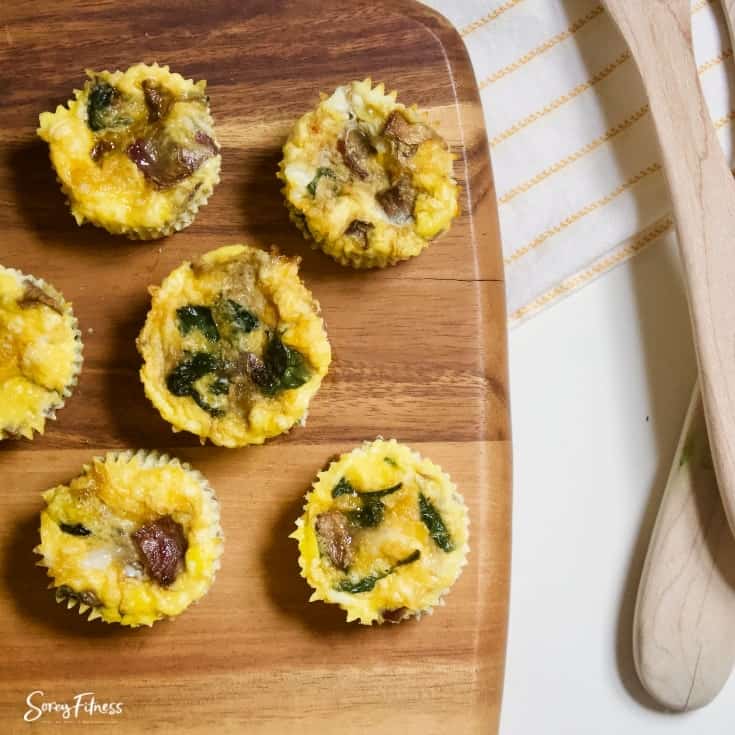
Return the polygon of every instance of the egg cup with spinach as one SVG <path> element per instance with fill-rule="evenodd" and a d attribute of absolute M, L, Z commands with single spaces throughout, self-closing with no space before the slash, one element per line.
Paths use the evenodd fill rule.
<path fill-rule="evenodd" d="M 292 537 L 299 543 L 301 573 L 314 590 L 309 601 L 321 600 L 337 604 L 347 612 L 347 622 L 357 620 L 363 624 L 396 622 L 430 612 L 456 580 L 466 562 L 468 533 L 468 512 L 463 500 L 448 476 L 436 465 L 394 440 L 377 439 L 341 456 L 318 475 Z"/>
<path fill-rule="evenodd" d="M 396 102 L 396 93 L 385 94 L 383 83 L 373 87 L 369 79 L 342 86 L 296 123 L 284 147 L 279 174 L 291 219 L 308 239 L 341 264 L 358 268 L 384 267 L 418 255 L 432 240 L 447 229 L 458 212 L 458 188 L 453 176 L 453 156 L 447 144 L 414 108 Z"/>
<path fill-rule="evenodd" d="M 42 558 L 37 565 L 45 567 L 55 589 L 56 600 L 70 608 L 78 604 L 81 615 L 89 610 L 89 618 L 134 627 L 177 616 L 191 604 L 205 595 L 215 579 L 223 549 L 223 536 L 219 520 L 219 505 L 214 492 L 202 475 L 175 459 L 142 450 L 137 452 L 110 453 L 105 458 L 97 458 L 67 485 L 60 485 L 45 492 L 46 508 L 41 512 L 40 543 L 35 550 Z"/>
<path fill-rule="evenodd" d="M 221 446 L 234 447 L 260 443 L 287 430 L 305 419 L 310 400 L 318 390 L 331 360 L 331 351 L 318 304 L 298 276 L 299 260 L 245 245 L 231 245 L 209 252 L 193 263 L 186 262 L 174 270 L 158 288 L 152 288 L 152 306 L 137 343 L 144 362 L 140 374 L 148 397 L 175 431 L 186 430 Z"/>
<path fill-rule="evenodd" d="M 32 439 L 34 432 L 44 433 L 46 419 L 54 419 L 56 410 L 64 406 L 65 399 L 70 396 L 82 366 L 82 340 L 71 306 L 58 291 L 45 282 L 12 269 L 0 266 L 0 440 L 21 437 Z"/>
<path fill-rule="evenodd" d="M 40 114 L 38 135 L 49 144 L 50 157 L 77 224 L 88 222 L 133 239 L 149 240 L 166 236 L 191 224 L 199 208 L 205 205 L 219 179 L 221 158 L 206 93 L 206 81 L 194 82 L 170 71 L 166 66 L 137 64 L 124 71 L 87 72 L 89 78 L 66 107 L 59 105 L 55 111 Z"/>

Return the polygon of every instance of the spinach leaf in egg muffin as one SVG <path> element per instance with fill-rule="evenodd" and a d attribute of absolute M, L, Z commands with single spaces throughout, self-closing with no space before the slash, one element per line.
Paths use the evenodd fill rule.
<path fill-rule="evenodd" d="M 385 509 L 381 499 L 396 492 L 402 488 L 401 482 L 382 490 L 374 491 L 367 490 L 358 492 L 346 478 L 342 477 L 332 491 L 332 497 L 336 498 L 348 494 L 359 497 L 360 508 L 347 511 L 347 516 L 352 524 L 359 527 L 376 527 L 382 522 Z"/>
<path fill-rule="evenodd" d="M 312 197 L 316 196 L 317 188 L 320 179 L 325 176 L 333 179 L 337 179 L 332 169 L 325 167 L 318 167 L 314 177 L 307 187 L 308 192 L 310 193 Z"/>
<path fill-rule="evenodd" d="M 61 522 L 59 524 L 60 529 L 65 533 L 76 536 L 87 536 L 91 534 L 91 531 L 82 524 L 80 523 L 72 524 L 68 524 Z"/>
<path fill-rule="evenodd" d="M 188 305 L 177 309 L 177 313 L 179 328 L 183 335 L 186 335 L 194 329 L 199 329 L 208 341 L 215 342 L 219 340 L 219 332 L 212 316 L 212 312 L 210 308 L 205 306 Z"/>
<path fill-rule="evenodd" d="M 441 549 L 446 552 L 450 552 L 454 550 L 454 545 L 449 532 L 439 512 L 433 504 L 426 497 L 423 493 L 419 493 L 419 508 L 421 520 L 426 526 L 432 538 Z"/>
<path fill-rule="evenodd" d="M 286 345 L 278 336 L 272 336 L 264 353 L 264 361 L 265 371 L 260 371 L 255 381 L 265 394 L 271 396 L 283 390 L 297 388 L 307 382 L 310 376 L 310 370 L 302 354 L 295 349 Z"/>
<path fill-rule="evenodd" d="M 101 80 L 96 80 L 89 91 L 87 104 L 88 124 L 90 129 L 96 132 L 108 128 L 124 127 L 132 122 L 121 109 L 123 106 L 120 92 L 113 86 Z"/>
<path fill-rule="evenodd" d="M 354 594 L 372 591 L 378 581 L 393 573 L 397 568 L 417 561 L 421 556 L 421 551 L 417 549 L 405 558 L 398 561 L 386 571 L 372 574 L 362 578 L 355 580 L 348 578 L 341 580 L 336 587 L 337 590 Z"/>

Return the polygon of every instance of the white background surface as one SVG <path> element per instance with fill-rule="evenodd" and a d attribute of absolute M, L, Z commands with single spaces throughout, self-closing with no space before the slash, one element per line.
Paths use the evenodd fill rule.
<path fill-rule="evenodd" d="M 735 734 L 735 676 L 708 708 L 685 715 L 656 712 L 639 686 L 632 663 L 631 631 L 634 602 L 644 555 L 695 377 L 694 355 L 675 245 L 671 236 L 591 285 L 510 332 L 510 352 L 514 458 L 513 550 L 509 636 L 501 735 L 619 735 L 695 733 L 699 735 Z"/>

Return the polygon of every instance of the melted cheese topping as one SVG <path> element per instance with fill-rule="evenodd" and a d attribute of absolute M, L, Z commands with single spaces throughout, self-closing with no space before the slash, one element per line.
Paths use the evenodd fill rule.
<path fill-rule="evenodd" d="M 158 189 L 149 182 L 127 153 L 127 148 L 145 128 L 149 114 L 141 84 L 148 79 L 156 83 L 177 99 L 165 119 L 165 132 L 171 140 L 183 143 L 190 140 L 195 132 L 205 133 L 216 144 L 213 121 L 210 114 L 205 81 L 194 82 L 157 65 L 138 64 L 123 72 L 87 72 L 90 78 L 66 106 L 58 106 L 55 112 L 44 112 L 39 117 L 38 135 L 49 144 L 51 160 L 77 223 L 91 222 L 115 234 L 125 234 L 133 238 L 150 239 L 163 236 L 190 224 L 198 208 L 204 205 L 219 179 L 221 155 L 215 155 L 207 159 L 190 175 L 171 187 Z M 124 97 L 126 120 L 132 121 L 127 127 L 92 131 L 88 118 L 89 94 L 97 81 L 111 85 Z M 112 140 L 117 147 L 93 161 L 92 151 L 100 140 Z"/>
<path fill-rule="evenodd" d="M 406 160 L 398 160 L 384 135 L 387 120 L 394 111 L 399 111 L 406 121 L 428 127 L 419 112 L 396 102 L 396 93 L 385 94 L 383 83 L 373 87 L 369 79 L 340 87 L 314 110 L 304 115 L 295 125 L 284 147 L 279 177 L 284 183 L 283 191 L 293 221 L 318 247 L 344 265 L 362 268 L 391 265 L 420 253 L 431 240 L 447 229 L 458 212 L 458 187 L 452 176 L 453 156 L 444 140 L 435 133 L 417 146 L 416 151 Z M 411 219 L 401 225 L 392 221 L 375 196 L 388 188 L 402 175 L 407 176 L 416 193 Z M 368 176 L 362 179 L 347 167 L 339 148 L 346 131 L 357 125 L 366 134 L 374 150 L 367 166 Z M 355 220 L 370 224 L 366 241 L 350 235 L 349 226 Z"/>
<path fill-rule="evenodd" d="M 31 439 L 34 432 L 43 433 L 46 418 L 53 417 L 55 409 L 64 405 L 64 398 L 68 397 L 81 367 L 81 343 L 70 304 L 52 287 L 14 270 L 0 267 L 0 440 L 9 436 L 21 436 Z M 60 313 L 42 302 L 23 302 L 29 284 L 40 289 L 58 304 Z"/>
<path fill-rule="evenodd" d="M 152 307 L 137 343 L 144 362 L 140 375 L 148 397 L 175 431 L 186 430 L 220 445 L 231 447 L 263 443 L 266 439 L 286 431 L 305 417 L 310 400 L 319 388 L 331 361 L 331 350 L 319 311 L 319 306 L 298 276 L 298 261 L 250 246 L 234 245 L 211 251 L 194 264 L 186 262 L 171 273 L 158 288 L 152 288 Z M 302 355 L 309 378 L 298 387 L 266 395 L 247 377 L 246 357 L 249 353 L 262 360 L 268 341 L 279 334 L 281 342 Z M 171 372 L 187 357 L 197 353 L 211 355 L 226 366 L 230 384 L 225 394 L 217 396 L 210 391 L 212 378 L 209 374 L 194 384 L 199 395 L 218 408 L 217 415 L 207 411 L 189 395 L 175 396 L 166 384 Z M 220 322 L 220 338 L 214 343 L 198 328 L 185 334 L 176 312 L 183 307 L 195 305 L 215 310 L 223 298 L 234 301 L 257 318 L 257 326 L 248 333 L 230 331 Z"/>
<path fill-rule="evenodd" d="M 348 622 L 357 619 L 364 625 L 389 619 L 390 612 L 406 609 L 399 619 L 429 611 L 456 580 L 466 562 L 468 531 L 468 514 L 462 498 L 448 476 L 436 465 L 395 441 L 378 439 L 341 456 L 316 478 L 293 537 L 299 542 L 301 573 L 315 590 L 310 599 L 335 603 L 347 611 Z M 365 492 L 391 490 L 379 499 L 383 506 L 382 518 L 377 525 L 364 527 L 358 521 L 350 520 L 350 561 L 347 569 L 338 568 L 328 553 L 328 545 L 317 530 L 320 516 L 337 511 L 350 519 L 365 506 Z M 447 535 L 439 537 L 440 545 L 422 516 L 421 505 L 429 505 L 441 520 Z M 345 590 L 371 577 L 375 580 L 372 589 L 354 592 Z M 345 480 L 357 493 L 334 491 Z"/>
<path fill-rule="evenodd" d="M 90 617 L 130 626 L 149 625 L 162 618 L 176 616 L 205 594 L 213 583 L 223 549 L 223 537 L 219 522 L 219 506 L 213 492 L 202 475 L 177 461 L 142 452 L 111 454 L 84 467 L 83 473 L 68 484 L 53 488 L 42 494 L 48 506 L 41 513 L 41 543 L 35 550 L 41 555 L 56 588 L 68 588 L 77 594 L 92 593 L 101 604 L 93 607 Z M 184 569 L 170 586 L 163 588 L 145 574 L 130 535 L 145 524 L 168 514 L 182 526 L 188 543 Z M 91 533 L 82 537 L 61 530 L 61 523 L 71 526 L 80 524 Z M 90 608 L 81 602 L 80 613 Z"/>

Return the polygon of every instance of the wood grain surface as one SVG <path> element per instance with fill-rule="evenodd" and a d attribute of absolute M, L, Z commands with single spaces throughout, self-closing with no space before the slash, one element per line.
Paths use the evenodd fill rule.
<path fill-rule="evenodd" d="M 78 389 L 43 438 L 0 444 L 0 641 L 0 732 L 92 732 L 157 732 L 482 733 L 496 732 L 500 708 L 506 633 L 510 540 L 510 450 L 503 271 L 487 142 L 475 79 L 461 39 L 447 22 L 417 3 L 397 1 L 288 3 L 268 0 L 188 2 L 54 0 L 4 3 L 0 9 L 0 147 L 0 262 L 46 278 L 72 300 L 85 338 L 85 364 Z M 302 276 L 321 304 L 335 355 L 332 369 L 312 405 L 307 426 L 260 447 L 232 450 L 200 445 L 193 435 L 173 433 L 143 396 L 134 341 L 148 306 L 147 290 L 181 261 L 218 246 L 242 240 L 303 256 Z M 73 477 L 85 461 L 107 450 L 142 447 L 169 451 L 203 471 L 219 494 L 226 540 L 222 569 L 210 594 L 180 617 L 139 631 L 89 622 L 55 604 L 42 570 L 33 565 L 42 490 Z M 339 83 L 368 76 L 400 91 L 402 101 L 426 107 L 456 151 L 462 213 L 449 232 L 417 259 L 380 272 L 354 272 L 309 249 L 288 220 L 275 175 L 282 143 L 293 121 Z M 310 590 L 298 574 L 296 543 L 287 539 L 313 477 L 331 456 L 377 435 L 399 438 L 437 462 L 454 477 L 469 504 L 472 521 L 469 564 L 443 605 L 423 620 L 376 628 L 346 625 L 341 609 L 307 601 Z M 38 113 L 64 102 L 83 81 L 83 69 L 123 68 L 138 61 L 166 63 L 186 76 L 206 80 L 223 153 L 223 180 L 190 229 L 159 242 L 134 243 L 73 223 L 48 162 L 46 146 L 35 135 Z M 93 691 L 97 702 L 123 702 L 122 715 L 84 715 L 63 723 L 60 713 L 47 713 L 31 725 L 23 721 L 28 693 L 41 690 L 36 702 L 71 702 L 75 694 Z"/>
<path fill-rule="evenodd" d="M 688 0 L 660 0 L 643 3 L 638 0 L 606 0 L 609 9 L 627 42 L 643 79 L 660 143 L 665 170 L 672 197 L 697 354 L 701 388 L 714 466 L 725 512 L 731 529 L 735 532 L 735 362 L 732 357 L 735 340 L 735 300 L 731 297 L 735 274 L 732 239 L 735 228 L 735 182 L 717 138 L 701 88 L 691 41 L 691 8 Z"/>

